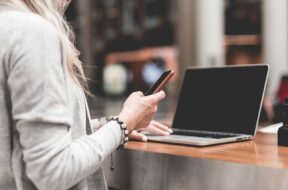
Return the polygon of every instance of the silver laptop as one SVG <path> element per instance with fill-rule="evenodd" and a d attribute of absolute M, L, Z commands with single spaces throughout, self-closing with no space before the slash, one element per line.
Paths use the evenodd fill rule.
<path fill-rule="evenodd" d="M 169 136 L 148 136 L 148 140 L 155 141 L 200 146 L 205 146 L 230 142 L 252 139 L 255 135 L 263 99 L 269 69 L 268 65 L 258 64 L 257 65 L 239 66 L 233 66 L 206 68 L 191 68 L 186 71 L 180 94 L 176 111 L 173 122 L 173 134 Z"/>

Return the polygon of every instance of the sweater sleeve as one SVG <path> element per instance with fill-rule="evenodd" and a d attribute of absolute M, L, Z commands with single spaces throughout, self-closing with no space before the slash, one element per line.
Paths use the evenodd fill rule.
<path fill-rule="evenodd" d="M 39 190 L 54 189 L 68 189 L 96 171 L 107 156 L 118 147 L 121 141 L 121 128 L 114 122 L 110 122 L 93 134 L 84 136 L 76 140 L 72 140 L 71 130 L 72 124 L 72 113 L 69 107 L 69 101 L 67 98 L 67 89 L 66 76 L 63 67 L 61 53 L 60 42 L 58 34 L 52 25 L 37 16 L 30 17 L 28 22 L 21 29 L 21 37 L 14 45 L 11 51 L 11 57 L 9 65 L 8 84 L 12 105 L 12 116 L 18 132 L 23 154 L 23 159 L 25 163 L 26 174 Z"/>

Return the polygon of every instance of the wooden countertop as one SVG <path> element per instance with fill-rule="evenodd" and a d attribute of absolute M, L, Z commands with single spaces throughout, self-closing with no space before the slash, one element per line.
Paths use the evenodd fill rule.
<path fill-rule="evenodd" d="M 284 169 L 288 169 L 288 147 L 277 147 L 277 135 L 258 133 L 254 140 L 226 144 L 207 147 L 197 147 L 169 144 L 150 142 L 139 142 L 131 141 L 127 144 L 126 149 L 131 150 L 136 150 L 156 153 L 160 153 L 172 155 L 192 157 L 195 158 L 208 159 L 231 162 L 245 164 L 257 165 L 257 166 L 277 168 Z"/>

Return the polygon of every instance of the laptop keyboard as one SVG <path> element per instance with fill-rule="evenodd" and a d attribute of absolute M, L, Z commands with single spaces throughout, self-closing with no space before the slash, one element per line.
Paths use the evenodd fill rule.
<path fill-rule="evenodd" d="M 233 134 L 216 133 L 205 132 L 197 131 L 188 131 L 184 132 L 180 131 L 174 131 L 173 134 L 176 135 L 188 136 L 201 137 L 212 138 L 217 139 L 226 138 L 235 137 L 239 135 Z"/>

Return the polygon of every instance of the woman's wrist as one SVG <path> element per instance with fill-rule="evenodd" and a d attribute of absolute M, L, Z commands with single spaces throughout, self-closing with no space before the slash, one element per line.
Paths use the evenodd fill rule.
<path fill-rule="evenodd" d="M 132 131 L 135 127 L 135 126 L 134 122 L 130 119 L 132 117 L 128 117 L 124 114 L 122 113 L 121 112 L 118 116 L 120 120 L 124 122 L 126 125 L 129 132 L 130 134 Z"/>

